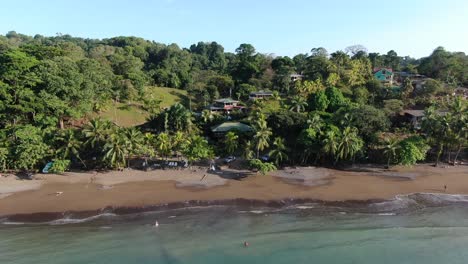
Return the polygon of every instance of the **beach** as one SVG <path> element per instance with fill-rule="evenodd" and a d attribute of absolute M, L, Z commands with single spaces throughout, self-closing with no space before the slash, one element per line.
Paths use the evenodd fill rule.
<path fill-rule="evenodd" d="M 153 206 L 190 201 L 227 201 L 237 199 L 264 201 L 279 201 L 287 199 L 305 199 L 325 201 L 346 201 L 387 200 L 399 195 L 418 193 L 468 194 L 468 166 L 438 168 L 428 165 L 418 165 L 413 167 L 394 167 L 388 170 L 369 166 L 363 166 L 345 170 L 311 167 L 286 168 L 266 175 L 257 174 L 246 171 L 224 169 L 215 173 L 209 173 L 203 168 L 195 168 L 183 170 L 156 170 L 147 172 L 135 170 L 100 172 L 68 172 L 63 175 L 37 174 L 34 180 L 17 180 L 14 175 L 0 177 L 0 216 L 23 214 L 92 211 L 108 208 Z"/>

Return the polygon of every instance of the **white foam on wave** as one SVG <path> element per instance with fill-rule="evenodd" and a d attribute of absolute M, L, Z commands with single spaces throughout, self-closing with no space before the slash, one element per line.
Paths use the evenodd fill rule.
<path fill-rule="evenodd" d="M 111 213 L 104 213 L 102 214 L 101 214 L 93 216 L 86 218 L 79 219 L 73 218 L 68 218 L 68 217 L 51 221 L 52 222 L 48 222 L 48 224 L 53 225 L 60 225 L 73 224 L 82 223 L 98 219 L 104 217 L 113 217 L 118 215 Z"/>
<path fill-rule="evenodd" d="M 23 225 L 26 223 L 20 222 L 14 222 L 4 221 L 6 222 L 2 222 L 1 224 L 8 225 Z"/>
<path fill-rule="evenodd" d="M 402 209 L 421 208 L 433 206 L 441 206 L 456 203 L 468 203 L 468 195 L 455 194 L 435 193 L 412 193 L 405 195 L 397 195 L 394 199 L 386 201 L 370 204 L 369 207 L 376 211 L 385 211 L 383 212 L 402 210 Z"/>
<path fill-rule="evenodd" d="M 312 209 L 316 207 L 314 206 L 307 206 L 303 205 L 305 206 L 296 206 L 295 208 L 303 210 L 310 209 Z"/>
<path fill-rule="evenodd" d="M 395 213 L 378 213 L 379 216 L 394 216 L 397 214 Z"/>

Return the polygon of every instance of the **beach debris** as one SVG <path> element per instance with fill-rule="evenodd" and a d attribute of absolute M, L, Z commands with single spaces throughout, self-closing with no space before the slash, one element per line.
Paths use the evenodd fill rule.
<path fill-rule="evenodd" d="M 63 194 L 63 192 L 62 191 L 58 191 L 54 194 L 57 196 L 59 196 Z"/>
<path fill-rule="evenodd" d="M 206 176 L 206 174 L 204 174 L 202 178 L 199 180 L 202 181 Z"/>

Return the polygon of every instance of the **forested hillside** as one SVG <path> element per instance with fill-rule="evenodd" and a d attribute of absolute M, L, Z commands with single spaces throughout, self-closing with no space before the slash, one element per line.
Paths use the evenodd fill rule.
<path fill-rule="evenodd" d="M 426 58 L 402 57 L 392 50 L 385 54 L 371 53 L 358 44 L 330 54 L 324 47 L 312 48 L 309 54 L 299 54 L 291 58 L 258 53 L 251 44 L 242 44 L 232 54 L 215 42 L 200 42 L 187 48 L 180 47 L 175 44 L 167 45 L 134 37 L 117 37 L 103 40 L 76 38 L 65 34 L 53 37 L 31 36 L 10 32 L 0 38 L 0 170 L 31 170 L 40 168 L 49 161 L 55 160 L 56 170 L 61 171 L 70 166 L 86 168 L 116 168 L 126 166 L 133 158 L 163 158 L 181 153 L 189 162 L 213 156 L 229 154 L 244 156 L 254 167 L 265 170 L 285 164 L 320 164 L 327 165 L 348 164 L 356 161 L 411 164 L 426 158 L 426 152 L 431 149 L 437 162 L 441 157 L 452 163 L 467 144 L 467 112 L 465 97 L 454 95 L 458 87 L 468 86 L 468 56 L 461 52 L 450 52 L 439 46 Z M 242 101 L 248 111 L 223 115 L 210 113 L 206 108 L 215 99 L 230 97 Z M 251 135 L 232 130 L 222 138 L 213 137 L 210 128 L 227 120 L 240 121 L 253 127 Z M 426 109 L 421 128 L 415 129 L 400 122 L 399 113 L 404 109 Z M 399 73 L 400 79 L 389 85 L 375 78 L 374 69 L 386 68 Z M 260 90 L 274 91 L 274 96 L 268 100 L 249 101 L 249 93 Z M 420 87 L 404 76 L 421 76 L 425 78 Z M 258 157 L 268 152 L 272 163 L 259 163 Z M 142 127 L 131 127 L 146 121 L 150 121 Z M 127 120 L 123 123 L 118 122 L 117 115 Z M 181 90 L 169 90 L 161 87 L 177 88 Z M 293 74 L 301 77 L 292 81 Z M 126 108 L 129 113 L 119 111 Z"/>

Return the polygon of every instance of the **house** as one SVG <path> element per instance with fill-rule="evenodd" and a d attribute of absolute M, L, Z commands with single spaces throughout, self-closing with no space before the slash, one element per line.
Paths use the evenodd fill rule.
<path fill-rule="evenodd" d="M 252 127 L 248 125 L 238 122 L 225 122 L 221 124 L 213 127 L 212 126 L 211 130 L 215 136 L 220 137 L 224 136 L 227 133 L 231 131 L 236 131 L 244 133 L 252 132 L 254 131 Z"/>
<path fill-rule="evenodd" d="M 290 76 L 291 82 L 299 81 L 303 79 L 304 76 L 301 74 L 291 74 Z"/>
<path fill-rule="evenodd" d="M 383 83 L 385 83 L 391 85 L 393 84 L 393 75 L 394 77 L 393 70 L 390 68 L 374 68 L 373 74 L 376 79 Z"/>
<path fill-rule="evenodd" d="M 406 122 L 409 122 L 414 129 L 420 129 L 422 121 L 425 115 L 425 110 L 404 110 L 399 114 L 403 116 Z M 441 116 L 445 116 L 448 112 L 449 111 L 438 110 L 436 113 Z"/>
<path fill-rule="evenodd" d="M 251 100 L 262 99 L 269 98 L 273 96 L 273 92 L 269 91 L 260 91 L 256 92 L 253 92 L 249 94 L 249 99 Z"/>
<path fill-rule="evenodd" d="M 233 100 L 230 98 L 225 98 L 223 99 L 219 99 L 214 101 L 214 102 L 209 108 L 211 112 L 220 112 L 229 114 L 231 111 L 236 110 L 241 110 L 245 109 L 245 107 L 240 105 L 239 101 Z"/>
<path fill-rule="evenodd" d="M 420 129 L 421 127 L 422 119 L 424 116 L 424 110 L 405 110 L 400 113 L 405 118 L 407 122 L 409 122 L 414 129 Z"/>
<path fill-rule="evenodd" d="M 409 78 L 412 82 L 416 82 L 427 79 L 427 78 L 425 75 L 409 73 L 407 72 L 392 72 L 394 73 L 394 77 L 393 80 L 398 83 L 403 83 L 405 79 Z"/>

